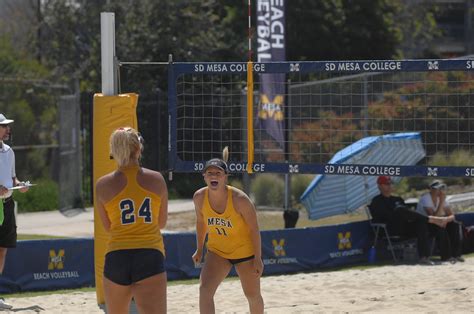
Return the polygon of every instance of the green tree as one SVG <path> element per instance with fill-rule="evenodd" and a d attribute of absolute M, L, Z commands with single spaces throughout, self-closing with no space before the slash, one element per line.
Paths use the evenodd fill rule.
<path fill-rule="evenodd" d="M 437 7 L 430 1 L 382 0 L 331 0 L 313 1 L 293 0 L 287 2 L 287 52 L 289 60 L 349 60 L 372 59 L 387 59 L 398 58 L 403 56 L 418 57 L 422 56 L 425 51 L 420 49 L 429 45 L 430 41 L 439 34 L 434 17 Z"/>
<path fill-rule="evenodd" d="M 440 152 L 446 155 L 450 151 L 461 149 L 469 150 L 472 142 L 472 107 L 469 100 L 474 86 L 471 74 L 459 72 L 433 72 L 413 83 L 407 83 L 396 89 L 384 93 L 382 99 L 369 103 L 368 109 L 371 122 L 371 135 L 394 132 L 410 132 L 417 131 L 422 132 L 423 140 L 428 158 Z"/>
<path fill-rule="evenodd" d="M 100 11 L 114 12 L 116 17 L 116 53 L 120 61 L 167 61 L 170 53 L 176 61 L 212 60 L 216 61 L 245 60 L 246 10 L 244 6 L 238 6 L 232 1 L 196 1 L 153 1 L 149 0 L 135 1 L 82 1 L 68 2 L 56 0 L 44 1 L 42 9 L 41 35 L 49 39 L 41 45 L 43 62 L 59 80 L 67 80 L 73 75 L 81 78 L 81 90 L 87 94 L 82 95 L 90 104 L 92 93 L 100 91 Z M 138 113 L 140 130 L 147 141 L 147 152 L 143 161 L 145 165 L 155 169 L 159 166 L 166 169 L 167 151 L 166 147 L 167 121 L 166 104 L 167 76 L 166 66 L 139 66 L 121 65 L 120 70 L 120 92 L 136 92 L 140 95 Z M 182 176 L 184 182 L 178 186 L 188 186 L 193 182 L 189 176 Z M 174 179 L 180 181 L 180 176 L 176 175 Z"/>
<path fill-rule="evenodd" d="M 188 0 L 164 1 L 142 0 L 131 1 L 127 0 L 79 0 L 73 1 L 47 0 L 41 2 L 36 31 L 40 36 L 30 42 L 31 55 L 40 56 L 41 63 L 50 71 L 50 78 L 55 81 L 66 82 L 75 77 L 79 77 L 83 99 L 90 104 L 93 93 L 100 91 L 100 12 L 114 12 L 116 17 L 116 50 L 119 61 L 166 61 L 170 52 L 176 61 L 245 61 L 247 57 L 247 1 L 215 0 Z M 402 0 L 363 0 L 359 1 L 341 0 L 325 0 L 314 2 L 293 0 L 287 2 L 287 54 L 289 60 L 354 59 L 379 59 L 395 57 L 401 55 L 397 49 L 403 41 L 409 39 L 404 35 L 410 29 L 402 25 L 410 21 Z M 165 104 L 156 110 L 156 98 L 166 102 L 167 76 L 166 66 L 149 66 L 121 65 L 120 70 L 120 92 L 139 92 L 139 114 L 140 128 L 151 147 L 159 146 L 153 141 L 158 135 L 163 139 L 158 153 L 146 157 L 167 161 L 166 147 L 167 117 Z M 433 26 L 432 21 L 425 22 L 420 18 L 420 23 L 432 25 L 428 28 L 419 27 L 418 34 L 425 34 L 424 29 L 430 31 Z M 152 163 L 152 159 L 145 159 L 145 165 Z M 349 138 L 348 134 L 338 134 L 342 138 Z M 49 118 L 53 112 L 46 110 Z"/>
<path fill-rule="evenodd" d="M 295 0 L 287 3 L 287 48 L 289 60 L 306 60 L 377 59 L 390 58 L 394 55 L 396 47 L 400 39 L 400 34 L 396 27 L 394 17 L 399 9 L 395 1 L 383 0 L 364 0 L 360 1 L 340 0 L 326 0 L 314 2 L 310 1 Z"/>
<path fill-rule="evenodd" d="M 397 55 L 406 58 L 428 58 L 437 57 L 433 51 L 431 46 L 435 39 L 442 35 L 436 21 L 436 15 L 440 10 L 434 2 L 428 0 L 416 1 L 407 0 L 401 1 L 400 10 L 396 18 L 397 22 L 397 26 L 400 30 L 402 37 L 397 49 Z"/>
<path fill-rule="evenodd" d="M 48 71 L 30 56 L 20 54 L 12 47 L 10 38 L 3 35 L 0 39 L 0 79 L 2 83 L 0 102 L 0 111 L 13 118 L 15 122 L 12 126 L 12 137 L 11 142 L 16 146 L 25 146 L 39 144 L 54 144 L 56 136 L 56 101 L 55 96 L 48 88 L 47 76 Z M 26 149 L 17 151 L 16 157 L 17 161 L 17 174 L 21 178 L 51 177 L 51 169 L 48 165 L 51 157 L 50 152 L 46 149 L 38 150 L 31 150 Z"/>
<path fill-rule="evenodd" d="M 42 9 L 41 40 L 48 39 L 41 46 L 44 63 L 60 77 L 66 77 L 75 72 L 81 79 L 82 91 L 100 92 L 100 12 L 114 12 L 116 19 L 116 51 L 119 61 L 168 61 L 168 54 L 173 54 L 175 61 L 197 61 L 208 60 L 219 61 L 240 60 L 244 59 L 243 44 L 246 33 L 244 28 L 239 32 L 234 32 L 239 21 L 243 24 L 247 22 L 243 17 L 244 8 L 237 6 L 230 1 L 207 0 L 203 1 L 194 0 L 160 1 L 145 0 L 135 1 L 122 0 L 112 1 L 97 1 L 85 0 L 72 2 L 59 0 L 44 1 Z M 121 69 L 122 79 L 121 86 L 124 91 L 133 91 L 152 90 L 158 86 L 166 91 L 166 73 L 162 67 L 151 67 L 145 70 L 125 66 Z"/>

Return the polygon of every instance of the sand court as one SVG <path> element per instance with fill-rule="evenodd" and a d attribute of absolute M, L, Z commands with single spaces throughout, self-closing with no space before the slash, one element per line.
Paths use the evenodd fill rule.
<path fill-rule="evenodd" d="M 412 312 L 423 313 L 472 313 L 474 308 L 474 257 L 468 257 L 464 263 L 451 264 L 447 263 L 433 266 L 411 265 L 393 265 L 376 267 L 365 269 L 354 269 L 262 277 L 262 290 L 266 313 L 334 313 L 345 312 L 408 313 Z M 56 294 L 23 298 L 6 298 L 12 304 L 15 312 L 30 313 L 102 313 L 97 306 L 94 292 L 73 292 L 64 294 Z M 247 303 L 238 280 L 232 279 L 224 281 L 215 295 L 216 313 L 241 313 L 248 312 Z M 179 284 L 168 287 L 168 313 L 198 313 L 199 284 Z"/>

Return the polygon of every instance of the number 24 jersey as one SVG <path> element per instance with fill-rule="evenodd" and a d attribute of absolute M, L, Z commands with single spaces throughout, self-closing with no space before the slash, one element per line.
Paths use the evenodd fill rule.
<path fill-rule="evenodd" d="M 131 167 L 122 171 L 127 178 L 127 184 L 124 189 L 111 200 L 103 205 L 111 222 L 110 234 L 110 238 L 108 243 L 107 252 L 125 249 L 148 248 L 160 250 L 164 254 L 164 249 L 163 238 L 160 231 L 158 223 L 158 217 L 161 206 L 161 199 L 159 195 L 145 189 L 139 185 L 136 179 L 139 167 Z"/>

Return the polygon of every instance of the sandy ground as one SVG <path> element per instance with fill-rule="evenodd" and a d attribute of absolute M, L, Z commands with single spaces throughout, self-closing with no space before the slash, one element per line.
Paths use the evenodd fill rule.
<path fill-rule="evenodd" d="M 451 264 L 447 263 L 434 266 L 408 265 L 397 265 L 377 267 L 361 270 L 352 269 L 347 270 L 262 277 L 262 293 L 265 303 L 265 313 L 353 313 L 357 312 L 396 313 L 474 313 L 474 257 L 470 257 L 463 263 Z M 77 237 L 93 237 L 93 215 L 92 208 L 78 215 L 67 218 L 56 212 L 22 214 L 18 215 L 18 232 L 22 234 L 44 234 Z M 83 292 L 71 291 L 71 293 L 44 295 L 34 297 L 6 298 L 15 307 L 9 312 L 31 313 L 104 313 L 98 308 L 95 292 Z M 216 313 L 235 313 L 248 312 L 247 303 L 238 280 L 232 279 L 225 281 L 218 289 L 215 299 Z M 168 287 L 168 313 L 198 313 L 198 284 L 173 284 Z M 194 219 L 192 200 L 171 202 L 169 209 L 170 216 L 176 215 L 182 219 L 169 219 L 174 225 L 169 226 L 170 230 L 182 230 L 189 227 L 189 221 Z"/>
<path fill-rule="evenodd" d="M 434 266 L 408 265 L 384 266 L 361 270 L 356 269 L 326 272 L 319 272 L 289 275 L 262 277 L 262 293 L 267 313 L 348 313 L 362 312 L 385 313 L 474 313 L 474 258 L 470 257 L 463 263 L 451 264 L 447 263 Z M 6 299 L 15 307 L 11 312 L 32 313 L 103 313 L 97 306 L 94 292 L 73 292 L 65 294 L 56 294 L 23 298 L 12 298 Z M 226 280 L 218 289 L 215 299 L 216 313 L 235 313 L 248 312 L 247 304 L 238 280 Z M 198 313 L 198 284 L 180 284 L 168 286 L 168 313 Z"/>

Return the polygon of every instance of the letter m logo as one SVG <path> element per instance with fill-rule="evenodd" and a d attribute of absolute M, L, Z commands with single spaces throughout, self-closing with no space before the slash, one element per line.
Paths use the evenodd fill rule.
<path fill-rule="evenodd" d="M 64 267 L 65 252 L 64 249 L 60 249 L 57 254 L 54 249 L 50 249 L 49 253 L 49 257 L 48 270 L 61 269 L 65 268 Z"/>
<path fill-rule="evenodd" d="M 437 176 L 438 168 L 436 167 L 433 168 L 429 167 L 427 169 L 427 175 L 430 176 Z"/>
<path fill-rule="evenodd" d="M 275 238 L 274 240 L 273 238 L 272 243 L 274 251 L 274 255 L 278 257 L 279 256 L 286 256 L 286 253 L 284 249 L 285 241 L 285 239 L 280 239 L 278 242 Z"/>
<path fill-rule="evenodd" d="M 351 241 L 351 232 L 346 232 L 345 234 L 341 232 L 339 233 L 338 234 L 338 248 L 339 250 L 350 249 L 352 248 Z"/>
<path fill-rule="evenodd" d="M 439 69 L 439 65 L 438 61 L 428 61 L 428 69 L 431 70 L 437 70 Z"/>

